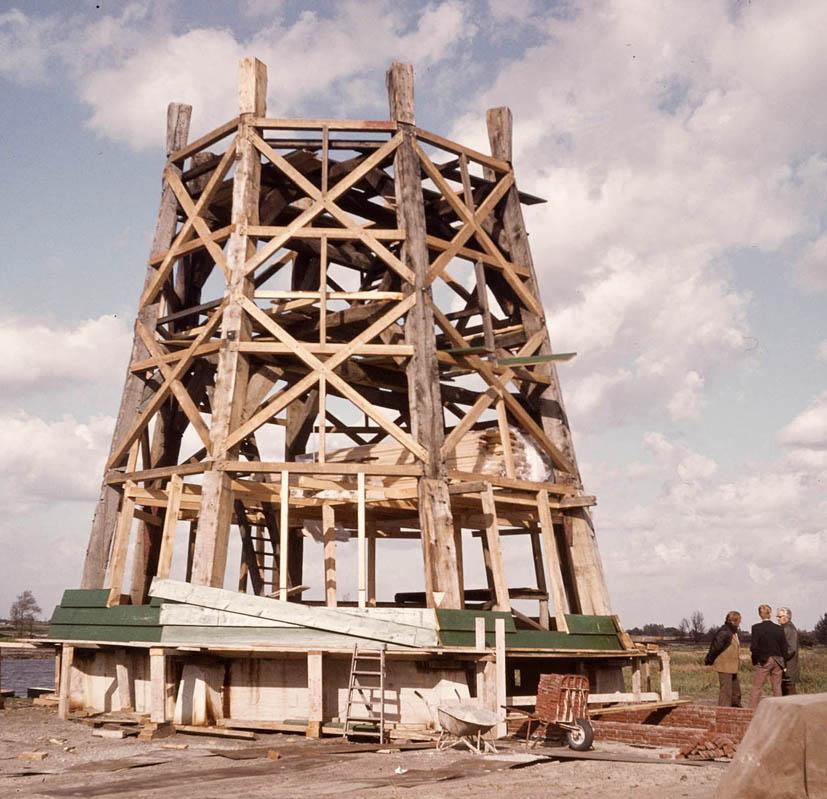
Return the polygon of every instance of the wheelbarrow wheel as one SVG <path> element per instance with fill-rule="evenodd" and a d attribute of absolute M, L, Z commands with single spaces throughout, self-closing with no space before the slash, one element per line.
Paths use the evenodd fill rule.
<path fill-rule="evenodd" d="M 574 721 L 575 729 L 570 729 L 567 734 L 567 741 L 568 745 L 572 750 L 579 751 L 584 751 L 589 750 L 592 746 L 594 738 L 594 733 L 593 728 L 589 720 L 585 719 L 578 719 Z"/>

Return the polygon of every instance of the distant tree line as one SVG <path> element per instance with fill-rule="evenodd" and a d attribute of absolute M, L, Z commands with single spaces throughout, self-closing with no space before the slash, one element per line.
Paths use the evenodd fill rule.
<path fill-rule="evenodd" d="M 705 626 L 704 614 L 697 609 L 687 618 L 683 618 L 677 626 L 668 626 L 657 623 L 648 623 L 640 627 L 633 627 L 626 631 L 633 636 L 662 638 L 692 643 L 699 643 L 709 641 L 720 625 Z M 812 631 L 799 629 L 799 638 L 801 646 L 812 646 L 816 644 L 827 645 L 827 612 L 819 620 Z M 743 642 L 749 642 L 749 624 L 746 629 L 741 631 L 740 637 Z"/>

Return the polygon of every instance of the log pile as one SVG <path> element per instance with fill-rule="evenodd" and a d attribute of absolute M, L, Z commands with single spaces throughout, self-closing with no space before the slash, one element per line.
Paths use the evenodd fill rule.
<path fill-rule="evenodd" d="M 731 736 L 721 733 L 711 732 L 703 736 L 694 743 L 681 748 L 675 758 L 697 761 L 709 761 L 732 758 L 737 750 L 737 745 Z"/>

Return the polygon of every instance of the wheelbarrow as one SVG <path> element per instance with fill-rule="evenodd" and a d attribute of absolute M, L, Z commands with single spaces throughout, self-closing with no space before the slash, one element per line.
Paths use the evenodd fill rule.
<path fill-rule="evenodd" d="M 504 706 L 506 710 L 524 716 L 527 720 L 526 745 L 529 745 L 533 723 L 547 727 L 554 727 L 565 731 L 567 744 L 572 750 L 585 751 L 591 748 L 594 740 L 594 732 L 588 716 L 588 701 L 589 687 L 587 678 L 579 675 L 541 674 L 535 712 L 530 712 L 514 706 Z"/>
<path fill-rule="evenodd" d="M 463 744 L 471 751 L 477 754 L 483 754 L 489 752 L 498 753 L 492 741 L 481 737 L 500 721 L 495 712 L 470 703 L 456 703 L 437 707 L 438 718 L 441 730 L 437 745 L 438 751 L 446 750 Z"/>

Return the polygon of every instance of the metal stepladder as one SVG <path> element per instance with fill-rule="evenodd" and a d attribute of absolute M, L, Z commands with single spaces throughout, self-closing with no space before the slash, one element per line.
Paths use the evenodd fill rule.
<path fill-rule="evenodd" d="M 385 741 L 385 681 L 386 667 L 385 660 L 386 648 L 383 644 L 380 650 L 359 651 L 358 645 L 354 643 L 348 690 L 348 694 L 343 733 L 344 738 L 354 735 L 378 737 L 381 744 Z M 353 705 L 363 705 L 367 710 L 367 715 L 353 716 Z M 368 724 L 377 725 L 377 729 L 363 730 L 362 726 Z M 378 715 L 373 709 L 378 703 Z M 378 701 L 374 694 L 377 690 L 379 694 Z M 359 725 L 360 729 L 354 730 L 355 725 Z"/>

